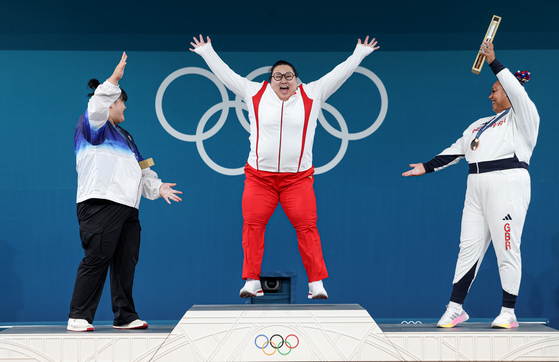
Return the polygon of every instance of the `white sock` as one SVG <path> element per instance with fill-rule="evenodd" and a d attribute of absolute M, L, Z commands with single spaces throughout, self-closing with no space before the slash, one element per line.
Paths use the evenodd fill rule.
<path fill-rule="evenodd" d="M 462 304 L 460 304 L 450 301 L 448 306 L 450 309 L 457 310 L 461 311 L 462 309 Z"/>
<path fill-rule="evenodd" d="M 505 312 L 510 314 L 515 315 L 514 310 L 514 308 L 512 308 L 502 307 L 501 312 L 501 313 Z"/>

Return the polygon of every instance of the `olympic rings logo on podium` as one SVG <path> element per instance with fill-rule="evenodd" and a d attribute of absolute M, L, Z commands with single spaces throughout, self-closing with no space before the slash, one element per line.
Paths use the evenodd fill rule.
<path fill-rule="evenodd" d="M 282 355 L 288 355 L 294 349 L 299 345 L 299 338 L 294 334 L 290 334 L 284 339 L 282 335 L 276 334 L 272 335 L 272 337 L 268 339 L 267 335 L 261 334 L 255 337 L 254 342 L 257 348 L 261 349 L 265 355 L 273 355 L 276 351 Z M 297 341 L 295 345 L 288 341 L 289 337 L 294 337 Z M 276 344 L 273 340 L 275 336 L 281 338 L 281 342 Z M 263 342 L 259 346 L 259 337 L 265 337 L 265 342 Z M 273 349 L 271 353 L 267 352 L 266 349 L 269 345 Z M 288 347 L 287 352 L 282 352 L 281 349 L 284 346 Z M 260 338 L 260 342 L 264 339 Z"/>
<path fill-rule="evenodd" d="M 250 126 L 242 111 L 247 109 L 246 105 L 237 95 L 234 101 L 230 100 L 226 88 L 213 73 L 205 69 L 194 67 L 186 67 L 172 73 L 164 79 L 157 92 L 155 101 L 156 113 L 159 121 L 164 129 L 172 136 L 180 140 L 188 142 L 195 142 L 199 153 L 204 162 L 215 171 L 222 174 L 232 176 L 240 175 L 244 173 L 245 160 L 240 168 L 227 168 L 217 164 L 210 158 L 205 150 L 203 142 L 216 134 L 223 126 L 229 114 L 229 108 L 235 108 L 235 112 L 240 123 L 246 131 L 250 133 Z M 213 106 L 205 112 L 198 124 L 194 135 L 186 134 L 178 131 L 170 125 L 164 115 L 162 104 L 163 97 L 168 86 L 179 77 L 189 74 L 195 74 L 205 77 L 214 83 L 219 91 L 222 101 Z M 350 133 L 346 121 L 339 111 L 327 102 L 323 104 L 318 120 L 324 129 L 333 136 L 341 140 L 341 146 L 335 157 L 325 165 L 315 168 L 315 174 L 324 173 L 332 169 L 343 159 L 350 140 L 358 140 L 368 137 L 379 128 L 386 116 L 388 107 L 388 96 L 383 83 L 371 70 L 358 66 L 355 71 L 369 78 L 377 86 L 381 99 L 381 105 L 379 113 L 374 123 L 364 130 L 356 133 Z M 212 115 L 218 111 L 222 112 L 216 124 L 209 131 L 204 131 L 204 127 Z M 262 74 L 267 74 L 270 67 L 261 67 L 248 74 L 246 79 L 251 80 Z M 324 117 L 323 110 L 328 111 L 335 118 L 339 125 L 340 131 L 331 126 Z"/>

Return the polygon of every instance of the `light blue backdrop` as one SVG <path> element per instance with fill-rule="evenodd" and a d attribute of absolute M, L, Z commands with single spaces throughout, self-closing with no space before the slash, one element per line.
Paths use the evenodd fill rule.
<path fill-rule="evenodd" d="M 459 239 L 460 221 L 468 169 L 465 161 L 441 172 L 417 178 L 402 178 L 410 163 L 425 162 L 455 141 L 472 121 L 492 114 L 488 91 L 495 79 L 487 65 L 479 76 L 470 73 L 476 51 L 412 52 L 378 52 L 365 59 L 361 66 L 377 74 L 388 95 L 388 112 L 379 128 L 368 137 L 349 141 L 344 157 L 334 168 L 314 178 L 318 204 L 318 224 L 330 278 L 324 281 L 332 303 L 359 303 L 375 318 L 439 318 L 450 295 Z M 60 51 L 0 51 L 0 149 L 4 172 L 0 182 L 0 323 L 66 321 L 77 265 L 83 256 L 75 213 L 76 178 L 73 139 L 74 126 L 86 106 L 88 78 L 107 79 L 120 58 L 120 52 Z M 169 206 L 162 200 L 141 202 L 142 244 L 134 291 L 137 310 L 146 320 L 178 320 L 193 304 L 240 304 L 238 292 L 242 285 L 241 204 L 244 176 L 227 176 L 213 170 L 201 157 L 195 142 L 179 141 L 163 128 L 156 114 L 156 96 L 162 82 L 175 71 L 185 67 L 207 68 L 202 59 L 192 52 L 131 52 L 121 85 L 129 95 L 123 126 L 133 134 L 143 156 L 155 158 L 155 170 L 165 182 L 178 182 L 177 189 L 184 191 L 182 203 Z M 555 261 L 559 258 L 558 203 L 557 137 L 559 126 L 555 115 L 558 50 L 498 51 L 496 57 L 513 70 L 529 69 L 533 78 L 526 87 L 541 116 L 540 136 L 531 161 L 532 199 L 523 235 L 523 278 L 517 308 L 518 318 L 549 318 L 553 327 L 559 327 L 559 270 Z M 166 118 L 178 132 L 193 135 L 206 111 L 222 101 L 216 86 L 205 77 L 191 74 L 179 77 L 168 86 L 161 105 Z M 303 83 L 318 79 L 351 54 L 354 44 L 347 44 L 347 52 L 278 53 L 220 52 L 231 68 L 243 76 L 284 58 L 296 65 Z M 297 272 L 296 302 L 307 303 L 307 280 L 298 252 L 294 231 L 280 207 L 271 219 L 267 231 L 263 271 Z M 367 77 L 356 73 L 327 102 L 340 113 L 351 134 L 367 130 L 378 116 L 381 103 L 378 89 Z M 248 155 L 248 134 L 237 119 L 234 108 L 230 108 L 226 123 L 216 134 L 203 141 L 204 150 L 214 162 L 225 168 L 242 168 Z M 493 318 L 500 310 L 501 291 L 494 253 L 490 248 L 464 306 L 472 318 Z M 343 142 L 319 125 L 314 148 L 315 166 L 324 166 L 336 156 Z M 112 320 L 108 288 L 102 300 L 95 320 Z M 340 130 L 339 119 L 325 111 L 329 125 Z M 220 110 L 211 116 L 205 130 L 211 129 L 221 115 Z M 215 49 L 220 50 L 219 38 L 213 38 Z"/>

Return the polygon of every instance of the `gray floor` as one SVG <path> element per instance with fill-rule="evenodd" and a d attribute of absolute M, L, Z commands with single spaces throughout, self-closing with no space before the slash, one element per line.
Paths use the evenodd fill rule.
<path fill-rule="evenodd" d="M 559 331 L 539 323 L 519 323 L 519 328 L 509 329 L 492 329 L 490 323 L 470 323 L 466 322 L 452 328 L 437 328 L 436 324 L 418 324 L 414 325 L 404 324 L 379 324 L 380 329 L 385 333 L 522 333 L 559 333 Z"/>
<path fill-rule="evenodd" d="M 49 334 L 59 334 L 86 335 L 95 333 L 112 334 L 163 334 L 167 335 L 171 333 L 175 326 L 173 325 L 150 325 L 148 329 L 140 330 L 121 330 L 112 328 L 110 325 L 94 325 L 95 331 L 91 332 L 73 332 L 67 331 L 65 325 L 57 325 L 51 326 L 47 325 L 27 326 L 16 326 L 9 328 L 0 331 L 0 338 L 4 335 L 38 334 L 48 335 Z"/>
<path fill-rule="evenodd" d="M 414 325 L 404 324 L 379 324 L 380 329 L 385 333 L 421 333 L 425 334 L 432 333 L 519 333 L 559 333 L 559 331 L 550 327 L 537 323 L 520 323 L 520 328 L 510 329 L 495 329 L 491 328 L 490 323 L 467 323 L 467 322 L 452 328 L 437 328 L 435 324 L 418 324 Z M 4 335 L 39 334 L 62 334 L 85 335 L 93 333 L 114 334 L 170 334 L 176 325 L 155 325 L 151 324 L 148 329 L 142 330 L 118 330 L 109 325 L 94 325 L 96 331 L 92 332 L 68 332 L 65 325 L 47 325 L 25 326 L 16 326 L 0 330 L 0 337 Z"/>

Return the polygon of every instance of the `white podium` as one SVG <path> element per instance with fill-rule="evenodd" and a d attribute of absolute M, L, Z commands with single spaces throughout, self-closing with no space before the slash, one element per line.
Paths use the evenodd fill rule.
<path fill-rule="evenodd" d="M 341 305 L 329 304 L 303 305 L 279 304 L 261 304 L 257 305 L 196 305 L 189 309 L 154 357 L 153 361 L 402 361 L 402 357 L 364 308 L 356 304 L 345 304 Z"/>
<path fill-rule="evenodd" d="M 511 330 L 491 329 L 490 321 L 467 322 L 450 329 L 436 327 L 434 323 L 421 324 L 420 320 L 412 324 L 377 324 L 363 308 L 356 304 L 317 304 L 307 305 L 285 304 L 267 304 L 243 305 L 196 305 L 189 309 L 177 325 L 163 325 L 151 324 L 147 330 L 117 330 L 108 325 L 94 323 L 95 332 L 67 332 L 65 323 L 50 325 L 0 327 L 0 362 L 172 362 L 197 361 L 432 361 L 559 361 L 559 331 L 538 322 L 520 321 L 520 327 Z"/>

